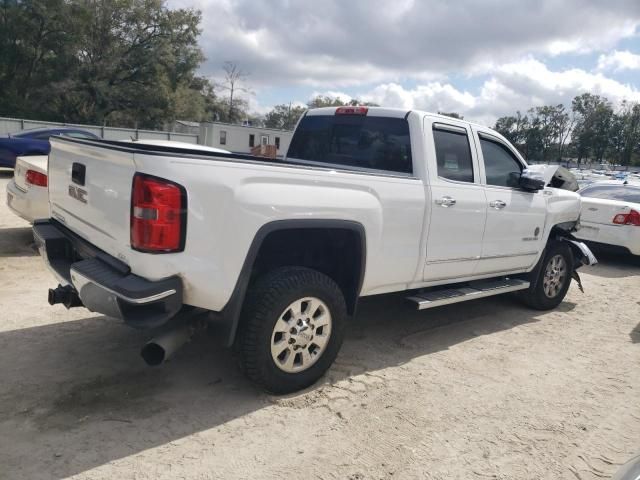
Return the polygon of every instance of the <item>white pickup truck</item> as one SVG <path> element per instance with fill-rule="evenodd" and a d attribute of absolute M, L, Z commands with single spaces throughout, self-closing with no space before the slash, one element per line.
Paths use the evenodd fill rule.
<path fill-rule="evenodd" d="M 514 291 L 530 307 L 550 310 L 562 301 L 578 266 L 595 262 L 592 254 L 570 234 L 579 223 L 580 196 L 562 188 L 562 177 L 543 178 L 544 170 L 533 172 L 513 147 L 495 131 L 460 120 L 418 111 L 360 107 L 310 109 L 300 120 L 285 159 L 277 160 L 124 142 L 53 138 L 48 170 L 51 218 L 34 223 L 34 237 L 44 258 L 61 283 L 49 292 L 49 302 L 88 308 L 140 328 L 162 327 L 166 332 L 143 348 L 143 356 L 151 364 L 159 363 L 190 337 L 196 317 L 226 345 L 234 345 L 247 376 L 271 392 L 282 393 L 304 388 L 316 381 L 331 366 L 341 345 L 346 322 L 355 313 L 359 297 L 406 290 L 408 298 L 419 310 Z"/>

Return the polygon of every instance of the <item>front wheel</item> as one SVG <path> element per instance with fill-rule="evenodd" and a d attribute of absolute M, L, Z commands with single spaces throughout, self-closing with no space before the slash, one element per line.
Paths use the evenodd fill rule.
<path fill-rule="evenodd" d="M 236 347 L 242 369 L 250 379 L 268 391 L 279 394 L 292 392 L 307 387 L 319 379 L 331 365 L 336 357 L 342 342 L 347 314 L 345 300 L 339 287 L 333 280 L 318 271 L 299 267 L 285 267 L 268 273 L 256 282 L 247 294 L 246 305 L 243 311 Z"/>
<path fill-rule="evenodd" d="M 531 279 L 531 286 L 526 290 L 519 292 L 518 297 L 529 307 L 539 310 L 547 310 L 555 308 L 562 302 L 569 288 L 573 270 L 573 256 L 570 248 L 566 242 L 560 241 L 550 241 L 541 260 L 540 268 L 535 270 L 537 276 Z"/>

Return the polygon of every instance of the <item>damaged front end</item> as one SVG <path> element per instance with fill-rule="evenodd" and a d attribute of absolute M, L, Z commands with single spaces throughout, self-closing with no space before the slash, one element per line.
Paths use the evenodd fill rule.
<path fill-rule="evenodd" d="M 573 233 L 580 228 L 580 221 L 581 201 L 580 197 L 576 192 L 579 188 L 577 180 L 569 170 L 559 165 L 530 165 L 527 169 L 529 175 L 535 176 L 544 181 L 547 188 L 543 194 L 547 195 L 548 224 L 554 225 L 550 238 L 567 242 L 571 249 L 574 258 L 572 277 L 576 282 L 581 291 L 584 292 L 581 280 L 577 270 L 584 265 L 589 266 L 597 264 L 597 259 L 586 244 L 575 238 Z"/>
<path fill-rule="evenodd" d="M 580 277 L 577 271 L 582 265 L 592 266 L 598 263 L 596 258 L 586 244 L 575 239 L 570 233 L 569 235 L 560 237 L 560 240 L 568 242 L 572 250 L 574 259 L 572 277 L 576 282 L 581 292 L 584 292 Z"/>

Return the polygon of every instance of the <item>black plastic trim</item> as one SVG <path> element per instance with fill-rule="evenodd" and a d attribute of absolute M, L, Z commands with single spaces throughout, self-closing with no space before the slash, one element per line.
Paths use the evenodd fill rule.
<path fill-rule="evenodd" d="M 128 325 L 135 328 L 150 328 L 160 326 L 175 316 L 182 307 L 183 289 L 181 280 L 177 275 L 153 281 L 132 274 L 128 266 L 79 237 L 54 220 L 37 220 L 33 227 L 35 242 L 51 269 L 68 284 L 79 297 L 86 308 L 122 320 Z M 76 291 L 75 283 L 78 287 L 81 291 Z M 87 279 L 80 281 L 80 277 Z"/>
<path fill-rule="evenodd" d="M 83 164 L 75 161 L 72 165 L 72 174 L 71 176 L 72 182 L 78 184 L 76 185 L 84 186 L 85 184 L 86 166 Z"/>
<path fill-rule="evenodd" d="M 354 221 L 331 219 L 292 219 L 274 221 L 263 225 L 257 232 L 248 251 L 242 268 L 231 296 L 224 308 L 219 314 L 221 322 L 216 322 L 212 325 L 216 337 L 223 339 L 226 346 L 231 346 L 234 341 L 240 317 L 251 275 L 258 253 L 263 242 L 269 234 L 281 230 L 316 228 L 349 230 L 357 233 L 360 239 L 361 255 L 359 276 L 353 304 L 349 311 L 351 315 L 355 314 L 357 303 L 363 284 L 366 265 L 366 235 L 363 225 Z M 221 328 L 216 329 L 216 325 Z"/>

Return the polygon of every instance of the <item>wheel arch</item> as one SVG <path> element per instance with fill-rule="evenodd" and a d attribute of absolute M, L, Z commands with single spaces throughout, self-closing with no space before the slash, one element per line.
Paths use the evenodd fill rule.
<path fill-rule="evenodd" d="M 352 277 L 349 282 L 339 278 L 337 279 L 330 273 L 320 268 L 316 268 L 336 281 L 344 294 L 348 313 L 352 316 L 356 311 L 358 299 L 364 279 L 366 264 L 366 236 L 364 226 L 359 222 L 337 219 L 291 219 L 272 221 L 262 226 L 256 233 L 247 253 L 246 257 L 231 296 L 222 311 L 217 314 L 213 313 L 213 319 L 210 325 L 213 335 L 223 341 L 226 346 L 232 345 L 235 339 L 241 313 L 248 288 L 259 272 L 255 267 L 270 269 L 269 261 L 264 262 L 260 255 L 285 233 L 294 231 L 303 236 L 308 235 L 312 231 L 325 233 L 330 235 L 342 232 L 350 237 L 354 248 Z M 313 261 L 290 264 L 275 264 L 270 268 L 275 268 L 286 265 L 291 266 L 307 266 L 314 269 Z"/>

